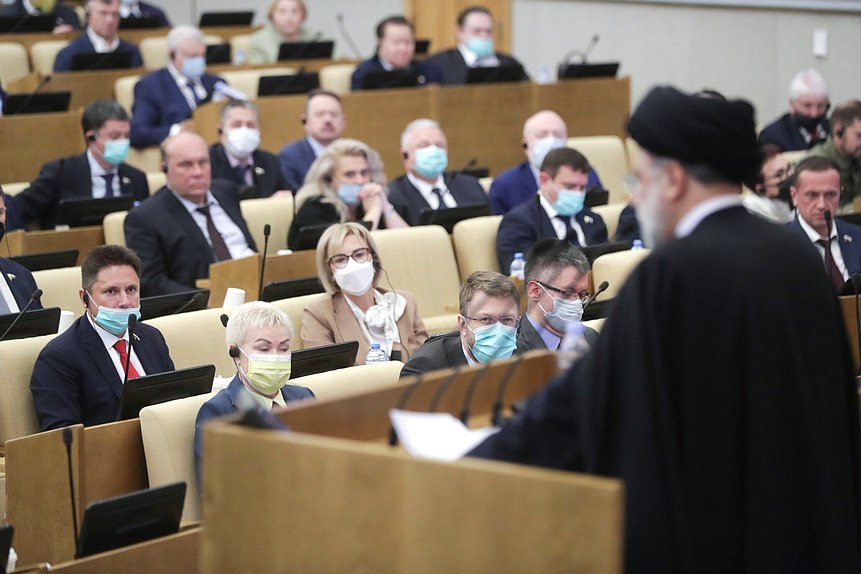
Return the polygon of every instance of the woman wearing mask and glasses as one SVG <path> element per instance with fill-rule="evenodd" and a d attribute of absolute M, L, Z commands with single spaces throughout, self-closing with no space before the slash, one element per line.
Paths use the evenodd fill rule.
<path fill-rule="evenodd" d="M 345 223 L 327 228 L 318 244 L 316 254 L 318 275 L 328 295 L 304 308 L 302 330 L 302 340 L 305 348 L 354 340 L 359 342 L 356 364 L 363 364 L 372 343 L 379 343 L 382 350 L 392 359 L 405 362 L 427 338 L 427 332 L 417 310 L 417 303 L 411 295 L 402 291 L 387 290 L 377 286 L 382 270 L 375 242 L 365 227 L 356 223 Z"/>
<path fill-rule="evenodd" d="M 199 482 L 200 478 L 200 460 L 202 453 L 202 427 L 206 421 L 232 413 L 257 407 L 269 411 L 278 406 L 285 406 L 287 402 L 315 397 L 311 390 L 302 386 L 288 384 L 291 371 L 291 343 L 293 336 L 293 328 L 288 315 L 270 303 L 254 301 L 240 306 L 229 320 L 226 330 L 226 341 L 228 353 L 236 366 L 238 372 L 227 387 L 201 406 L 195 424 L 194 452 Z"/>
<path fill-rule="evenodd" d="M 299 231 L 302 227 L 326 224 L 343 223 L 349 221 L 362 221 L 370 225 L 371 230 L 409 227 L 388 200 L 382 164 L 378 153 L 362 142 L 350 139 L 340 139 L 331 143 L 310 167 L 304 184 L 296 194 L 296 213 L 288 235 L 288 246 L 295 250 Z"/>

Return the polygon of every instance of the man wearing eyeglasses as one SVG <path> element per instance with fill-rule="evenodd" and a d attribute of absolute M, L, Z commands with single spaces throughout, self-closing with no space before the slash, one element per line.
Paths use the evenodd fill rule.
<path fill-rule="evenodd" d="M 415 375 L 427 372 L 466 365 L 475 366 L 492 360 L 509 358 L 516 348 L 516 334 L 519 323 L 518 316 L 520 301 L 517 287 L 506 277 L 498 272 L 478 271 L 470 275 L 460 288 L 459 303 L 458 330 L 429 338 L 408 361 L 401 372 L 401 376 Z"/>
<path fill-rule="evenodd" d="M 545 239 L 536 243 L 525 257 L 525 274 L 527 305 L 527 312 L 521 319 L 517 335 L 517 352 L 524 352 L 541 349 L 557 350 L 569 322 L 581 322 L 584 306 L 592 296 L 588 290 L 588 275 L 590 267 L 587 257 L 580 250 L 564 240 Z M 587 327 L 583 330 L 587 341 L 591 345 L 597 338 L 597 331 Z"/>
<path fill-rule="evenodd" d="M 827 220 L 824 213 L 829 212 L 832 218 L 836 213 L 840 202 L 841 181 L 838 166 L 833 160 L 819 156 L 811 156 L 802 161 L 796 168 L 793 184 L 790 189 L 792 200 L 797 209 L 796 218 L 789 224 L 806 235 L 824 260 L 825 270 L 837 293 L 851 274 L 861 271 L 861 227 L 837 219 Z"/>
<path fill-rule="evenodd" d="M 585 198 L 591 169 L 587 159 L 579 152 L 571 148 L 558 148 L 547 153 L 541 165 L 539 176 L 539 189 L 533 200 L 522 203 L 504 215 L 497 234 L 497 254 L 501 271 L 507 273 L 516 252 L 526 253 L 539 239 L 546 238 L 564 239 L 577 246 L 582 246 L 606 243 L 608 238 L 607 228 L 602 217 L 585 206 Z"/>

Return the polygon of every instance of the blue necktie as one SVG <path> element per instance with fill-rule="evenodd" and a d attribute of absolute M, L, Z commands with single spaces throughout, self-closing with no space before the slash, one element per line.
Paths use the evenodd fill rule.
<path fill-rule="evenodd" d="M 115 197 L 114 189 L 112 184 L 114 179 L 114 173 L 106 173 L 101 176 L 105 179 L 105 198 L 110 198 Z"/>

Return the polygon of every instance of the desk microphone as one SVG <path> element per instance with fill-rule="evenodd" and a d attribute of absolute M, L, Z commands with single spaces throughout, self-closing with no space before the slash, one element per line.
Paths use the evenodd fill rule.
<path fill-rule="evenodd" d="M 75 547 L 75 558 L 78 558 L 79 537 L 77 521 L 77 514 L 75 493 L 74 486 L 74 477 L 72 467 L 71 445 L 73 440 L 71 427 L 64 427 L 62 431 L 62 435 L 65 446 L 67 458 L 67 469 L 68 473 L 72 519 Z"/>
<path fill-rule="evenodd" d="M 584 311 L 597 297 L 599 295 L 605 291 L 609 287 L 609 283 L 607 281 L 603 281 L 599 286 L 595 293 L 590 296 L 590 297 L 583 306 Z"/>
<path fill-rule="evenodd" d="M 344 24 L 344 14 L 339 12 L 336 16 L 339 32 L 352 51 L 356 59 L 360 60 L 364 59 L 360 51 L 347 30 Z"/>
<path fill-rule="evenodd" d="M 25 306 L 18 314 L 9 326 L 0 337 L 0 341 L 3 341 L 7 335 L 35 301 L 41 297 L 43 293 L 42 289 L 37 288 L 32 294 L 29 300 Z"/>
<path fill-rule="evenodd" d="M 600 39 L 600 34 L 594 34 L 583 51 L 575 49 L 568 52 L 564 57 L 562 62 L 558 66 L 558 78 L 564 78 L 570 63 L 572 57 L 579 56 L 580 64 L 586 64 L 589 56 Z"/>
<path fill-rule="evenodd" d="M 415 376 L 415 382 L 408 385 L 406 387 L 402 393 L 395 407 L 396 409 L 400 410 L 404 409 L 409 399 L 413 393 L 423 381 L 425 375 L 422 373 Z M 392 424 L 390 430 L 389 445 L 394 447 L 398 444 L 397 434 Z"/>
<path fill-rule="evenodd" d="M 271 224 L 265 224 L 263 229 L 264 241 L 264 250 L 263 250 L 258 289 L 258 300 L 262 300 L 262 293 L 264 280 L 264 276 L 269 239 L 271 232 Z"/>
<path fill-rule="evenodd" d="M 201 301 L 205 297 L 206 297 L 205 293 L 198 291 L 185 303 L 170 315 L 176 315 L 181 313 L 191 306 Z"/>
<path fill-rule="evenodd" d="M 10 110 L 6 113 L 15 113 L 20 114 L 24 112 L 39 92 L 52 80 L 52 76 L 49 74 L 44 77 L 33 91 L 31 91 L 27 98 L 22 102 L 17 107 L 14 111 Z"/>
<path fill-rule="evenodd" d="M 473 393 L 478 381 L 482 379 L 489 367 L 489 363 L 484 363 L 482 368 L 476 371 L 467 386 L 460 415 L 460 419 L 464 426 L 468 424 L 470 413 L 470 404 Z"/>
<path fill-rule="evenodd" d="M 134 348 L 133 342 L 134 338 L 134 331 L 137 321 L 137 316 L 133 314 L 128 316 L 128 323 L 127 330 L 129 337 L 128 348 L 126 362 L 124 369 L 123 388 L 127 382 L 132 355 Z"/>
<path fill-rule="evenodd" d="M 500 426 L 504 421 L 502 417 L 502 413 L 504 406 L 504 397 L 505 391 L 517 367 L 523 358 L 523 355 L 516 355 L 514 361 L 509 366 L 498 387 L 496 396 L 492 411 L 491 424 L 496 427 Z"/>

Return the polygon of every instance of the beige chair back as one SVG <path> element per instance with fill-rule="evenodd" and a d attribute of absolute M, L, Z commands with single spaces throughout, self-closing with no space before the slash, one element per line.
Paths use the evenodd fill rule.
<path fill-rule="evenodd" d="M 154 194 L 163 187 L 165 186 L 166 182 L 166 174 L 161 171 L 156 171 L 154 172 L 147 172 L 146 174 L 149 191 L 150 195 Z"/>
<path fill-rule="evenodd" d="M 628 204 L 622 203 L 612 203 L 607 205 L 597 206 L 590 209 L 601 216 L 607 228 L 609 241 L 613 243 L 618 226 L 619 216 L 626 206 Z"/>
<path fill-rule="evenodd" d="M 56 57 L 59 51 L 63 49 L 69 42 L 65 40 L 44 40 L 35 42 L 30 46 L 30 53 L 33 65 L 33 71 L 45 76 L 53 73 L 53 68 Z"/>
<path fill-rule="evenodd" d="M 263 76 L 293 75 L 297 72 L 295 68 L 287 67 L 274 67 L 270 68 L 247 70 L 226 71 L 221 74 L 225 81 L 232 87 L 242 92 L 251 99 L 256 99 L 258 95 L 259 79 Z"/>
<path fill-rule="evenodd" d="M 16 182 L 12 183 L 1 184 L 5 195 L 13 196 L 19 193 L 30 186 L 30 182 Z"/>
<path fill-rule="evenodd" d="M 69 267 L 65 268 L 51 269 L 32 272 L 34 279 L 38 287 L 44 291 L 41 300 L 43 307 L 59 307 L 64 310 L 73 312 L 76 317 L 83 314 L 84 307 L 79 296 L 79 291 L 81 287 L 81 267 Z"/>
<path fill-rule="evenodd" d="M 280 309 L 287 313 L 291 320 L 294 331 L 290 346 L 292 350 L 299 350 L 303 348 L 302 338 L 301 333 L 302 329 L 303 309 L 321 297 L 327 296 L 322 294 L 311 294 L 302 296 L 274 301 L 272 303 Z"/>
<path fill-rule="evenodd" d="M 486 271 L 500 271 L 496 251 L 496 236 L 502 217 L 501 215 L 472 218 L 458 222 L 453 229 L 452 237 L 458 268 L 461 283 L 473 272 L 481 270 Z"/>
<path fill-rule="evenodd" d="M 319 72 L 321 88 L 339 94 L 345 94 L 350 92 L 351 88 L 351 77 L 356 68 L 356 64 L 333 64 L 321 68 Z"/>
<path fill-rule="evenodd" d="M 164 36 L 144 38 L 138 45 L 142 58 L 144 67 L 150 70 L 159 69 L 167 66 L 169 59 L 169 54 L 167 42 L 167 35 Z M 220 44 L 225 42 L 221 36 L 213 35 L 205 35 L 204 40 L 206 44 Z"/>
<path fill-rule="evenodd" d="M 650 252 L 648 249 L 622 251 L 605 254 L 598 257 L 593 263 L 592 270 L 593 284 L 597 286 L 606 280 L 610 286 L 595 300 L 606 300 L 615 297 L 621 289 L 629 275 Z"/>
<path fill-rule="evenodd" d="M 139 75 L 122 76 L 116 80 L 114 85 L 115 99 L 130 115 L 131 113 L 134 101 L 134 88 L 141 76 Z"/>
<path fill-rule="evenodd" d="M 240 60 L 243 62 L 247 62 L 249 57 L 251 42 L 251 34 L 237 34 L 239 35 L 232 36 L 229 41 L 231 48 L 231 53 L 234 61 Z"/>
<path fill-rule="evenodd" d="M 0 42 L 0 84 L 7 86 L 11 82 L 28 75 L 30 70 L 27 52 L 23 45 L 13 42 Z"/>
<path fill-rule="evenodd" d="M 148 324 L 160 330 L 166 341 L 174 364 L 177 369 L 207 364 L 214 364 L 218 375 L 233 377 L 235 373 L 235 366 L 232 359 L 228 356 L 224 328 L 219 318 L 223 314 L 232 315 L 232 309 L 212 308 L 175 315 L 162 316 L 147 321 Z"/>
<path fill-rule="evenodd" d="M 262 251 L 264 243 L 263 229 L 266 224 L 271 225 L 271 230 L 268 253 L 276 253 L 279 249 L 287 249 L 287 234 L 293 218 L 293 197 L 274 197 L 244 200 L 240 202 L 241 212 L 258 247 Z"/>
<path fill-rule="evenodd" d="M 125 162 L 126 163 L 146 173 L 161 172 L 161 154 L 158 146 L 143 148 L 130 148 L 128 155 Z M 150 185 L 150 192 L 154 193 L 154 191 Z"/>
<path fill-rule="evenodd" d="M 39 427 L 32 396 L 29 387 L 34 365 L 39 354 L 45 345 L 57 335 L 41 336 L 0 342 L 0 415 L 0 445 L 5 444 L 8 440 L 38 433 Z"/>
<path fill-rule="evenodd" d="M 311 389 L 318 399 L 332 399 L 371 391 L 380 387 L 398 383 L 403 363 L 396 361 L 391 361 L 384 363 L 349 367 L 301 377 L 292 381 L 294 384 L 304 386 Z"/>
<path fill-rule="evenodd" d="M 628 161 L 629 169 L 631 173 L 633 170 L 634 162 L 639 149 L 638 144 L 630 137 L 625 138 L 625 144 Z"/>
<path fill-rule="evenodd" d="M 624 141 L 617 136 L 588 136 L 568 138 L 568 145 L 584 154 L 599 176 L 604 186 L 610 193 L 609 203 L 623 203 L 627 201 L 625 179 L 629 171 Z"/>
<path fill-rule="evenodd" d="M 182 480 L 187 486 L 182 521 L 200 521 L 202 517 L 194 457 L 194 439 L 196 418 L 200 407 L 217 393 L 209 393 L 171 401 L 146 407 L 140 411 L 140 423 L 150 488 Z"/>
<path fill-rule="evenodd" d="M 113 244 L 118 245 L 126 246 L 124 230 L 124 222 L 128 211 L 121 211 L 108 214 L 103 218 L 103 227 L 105 238 L 105 243 L 109 245 Z"/>

